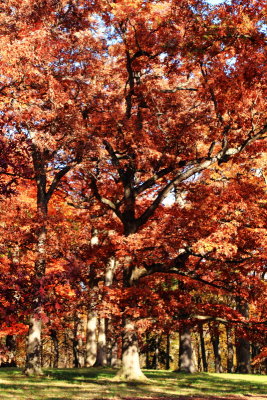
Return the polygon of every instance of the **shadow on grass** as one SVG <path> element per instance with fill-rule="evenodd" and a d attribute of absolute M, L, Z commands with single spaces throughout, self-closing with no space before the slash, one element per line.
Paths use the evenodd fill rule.
<path fill-rule="evenodd" d="M 45 371 L 46 377 L 25 377 L 19 369 L 3 368 L 0 372 L 0 400 L 7 400 L 11 398 L 15 400 L 86 400 L 114 398 L 127 399 L 145 399 L 152 398 L 156 399 L 203 400 L 237 400 L 241 399 L 240 395 L 261 395 L 266 394 L 267 379 L 264 383 L 264 377 L 258 376 L 233 375 L 221 374 L 216 375 L 207 373 L 190 375 L 167 371 L 161 371 L 143 370 L 149 380 L 142 382 L 129 382 L 112 380 L 116 373 L 114 369 L 107 368 L 61 369 L 49 369 Z"/>

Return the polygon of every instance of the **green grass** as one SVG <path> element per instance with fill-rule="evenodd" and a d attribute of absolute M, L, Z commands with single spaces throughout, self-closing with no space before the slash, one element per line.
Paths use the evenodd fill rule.
<path fill-rule="evenodd" d="M 267 377 L 259 375 L 221 374 L 211 374 L 206 373 L 189 375 L 177 373 L 169 371 L 160 371 L 148 370 L 144 372 L 149 379 L 144 382 L 118 382 L 113 379 L 116 370 L 106 368 L 98 369 L 94 368 L 86 369 L 60 369 L 56 370 L 50 369 L 45 371 L 46 376 L 42 377 L 25 377 L 19 369 L 0 368 L 0 400 L 84 400 L 110 398 L 143 398 L 148 397 L 156 399 L 165 397 L 179 400 L 179 396 L 201 396 L 206 399 L 210 397 L 215 398 L 228 397 L 242 395 L 267 395 Z"/>

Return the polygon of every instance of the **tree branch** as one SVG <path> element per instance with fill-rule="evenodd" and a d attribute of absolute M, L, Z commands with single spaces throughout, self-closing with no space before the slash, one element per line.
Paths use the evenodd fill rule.
<path fill-rule="evenodd" d="M 140 194 L 146 190 L 147 189 L 151 187 L 155 184 L 157 180 L 163 177 L 169 173 L 173 171 L 174 168 L 172 167 L 169 167 L 165 168 L 156 173 L 153 177 L 150 178 L 139 186 L 134 189 L 134 191 L 136 195 Z"/>

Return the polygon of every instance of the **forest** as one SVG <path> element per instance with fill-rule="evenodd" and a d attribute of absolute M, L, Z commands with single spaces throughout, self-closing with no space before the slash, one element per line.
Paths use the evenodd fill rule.
<path fill-rule="evenodd" d="M 117 379 L 142 380 L 146 369 L 174 369 L 189 374 L 198 371 L 265 374 L 267 370 L 267 65 L 267 5 L 265 0 L 230 0 L 215 5 L 203 0 L 6 0 L 0 2 L 0 265 L 0 367 L 19 366 L 28 375 L 41 375 L 44 368 L 112 366 L 117 368 Z"/>

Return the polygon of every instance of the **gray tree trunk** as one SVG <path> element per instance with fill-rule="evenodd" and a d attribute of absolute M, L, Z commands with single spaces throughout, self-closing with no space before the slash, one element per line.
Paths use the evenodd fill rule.
<path fill-rule="evenodd" d="M 142 380 L 147 379 L 141 370 L 139 358 L 138 339 L 137 341 L 136 329 L 134 323 L 128 319 L 125 320 L 123 337 L 122 354 L 122 364 L 120 369 L 116 375 L 117 379 L 134 380 Z"/>
<path fill-rule="evenodd" d="M 42 325 L 41 320 L 36 317 L 32 316 L 29 322 L 29 330 L 27 339 L 26 358 L 26 364 L 25 375 L 42 375 L 41 362 L 41 327 Z"/>
<path fill-rule="evenodd" d="M 88 311 L 87 322 L 87 329 L 86 346 L 85 361 L 85 365 L 86 367 L 90 367 L 94 365 L 96 361 L 97 351 L 97 315 L 95 311 L 90 311 L 89 313 Z"/>
<path fill-rule="evenodd" d="M 35 294 L 34 303 L 35 311 L 31 317 L 30 317 L 26 351 L 26 363 L 24 371 L 25 375 L 42 375 L 41 364 L 41 351 L 42 347 L 41 338 L 42 323 L 41 321 L 42 301 L 42 297 L 39 291 L 40 289 L 40 281 L 43 276 L 45 272 L 46 257 L 46 229 L 43 224 L 38 235 L 37 252 L 37 259 L 35 263 L 35 270 L 37 283 L 34 289 Z"/>
<path fill-rule="evenodd" d="M 107 344 L 107 336 L 106 332 L 108 328 L 108 320 L 104 318 L 99 318 L 98 325 L 98 330 L 97 353 L 95 365 L 96 366 L 106 366 L 107 364 L 108 357 L 107 350 L 108 350 L 109 344 Z M 115 257 L 111 257 L 108 262 L 107 265 L 105 273 L 105 286 L 109 287 L 110 286 L 112 285 L 113 281 L 114 272 L 116 267 L 116 261 Z"/>
<path fill-rule="evenodd" d="M 180 332 L 179 357 L 179 372 L 194 373 L 196 370 L 193 357 L 193 353 L 191 337 L 191 332 L 189 327 L 183 327 Z"/>
<path fill-rule="evenodd" d="M 78 312 L 75 316 L 74 323 L 74 329 L 73 346 L 74 366 L 76 368 L 81 368 L 84 366 L 83 347 L 83 342 L 82 338 L 83 330 L 83 326 L 81 318 Z"/>
<path fill-rule="evenodd" d="M 99 318 L 98 323 L 98 335 L 97 348 L 97 352 L 95 366 L 106 366 L 107 364 L 107 355 L 106 336 L 106 327 L 105 318 Z"/>

